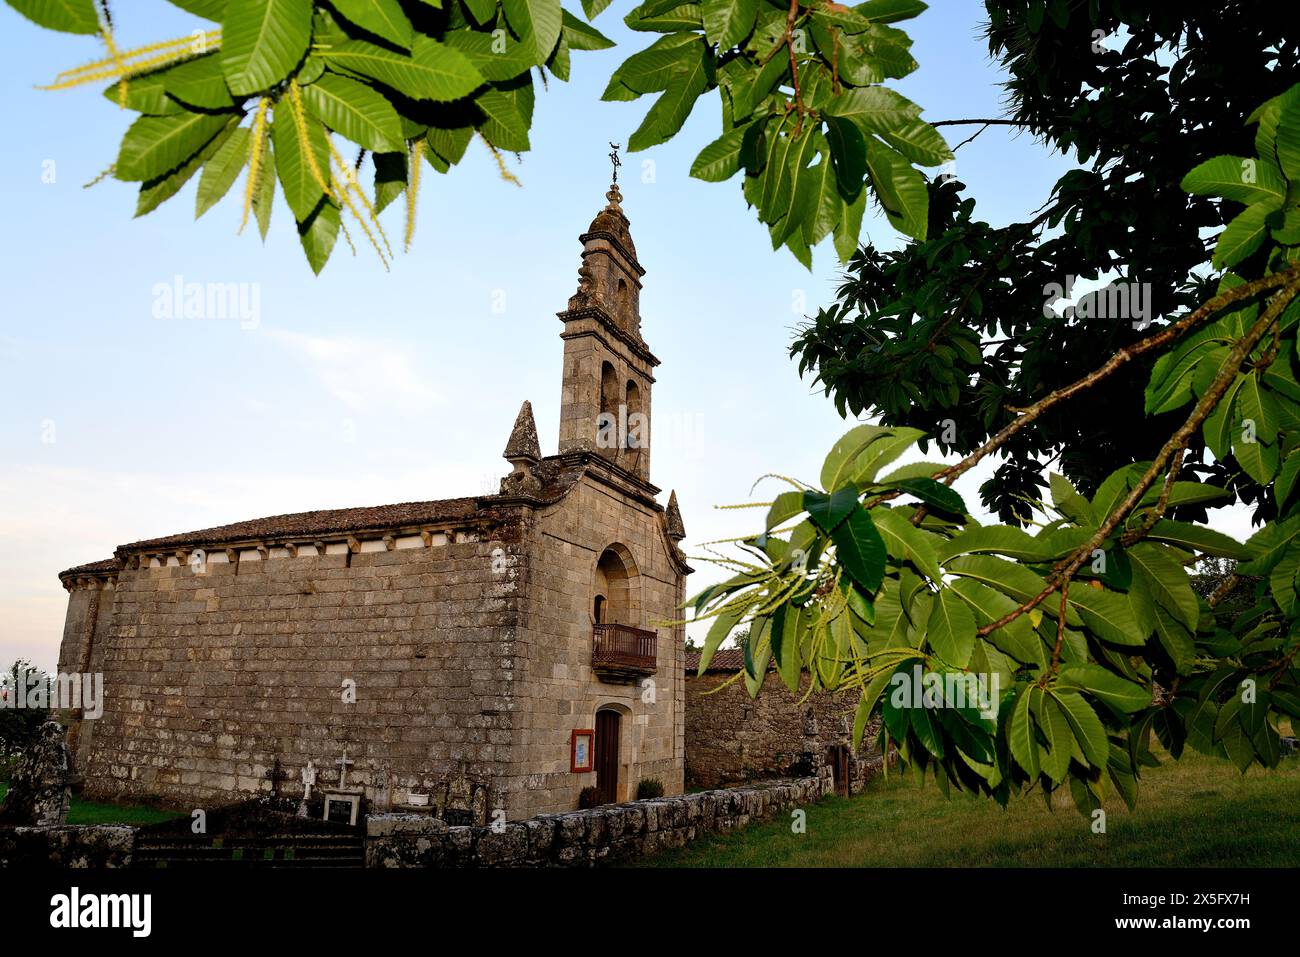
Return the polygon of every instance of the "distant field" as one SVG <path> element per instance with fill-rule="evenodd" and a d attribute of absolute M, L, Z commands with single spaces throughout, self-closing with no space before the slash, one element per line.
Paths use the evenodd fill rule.
<path fill-rule="evenodd" d="M 69 807 L 68 824 L 151 824 L 183 816 L 177 812 L 163 810 L 146 806 L 108 804 L 83 801 L 74 796 Z M 9 789 L 6 783 L 0 782 L 0 801 Z"/>
<path fill-rule="evenodd" d="M 1287 758 L 1275 772 L 1253 769 L 1243 777 L 1228 762 L 1189 753 L 1182 760 L 1143 772 L 1137 810 L 1131 814 L 1118 799 L 1107 806 L 1107 834 L 1097 836 L 1066 797 L 1049 812 L 1040 795 L 1011 803 L 1005 811 L 990 801 L 956 796 L 947 801 L 931 781 L 920 787 L 892 771 L 888 779 L 876 778 L 864 794 L 851 798 L 829 798 L 807 809 L 807 833 L 793 834 L 788 817 L 726 835 L 710 835 L 688 846 L 637 863 L 642 867 L 879 867 L 1012 866 L 1071 867 L 1204 866 L 1293 867 L 1300 865 L 1300 759 Z"/>

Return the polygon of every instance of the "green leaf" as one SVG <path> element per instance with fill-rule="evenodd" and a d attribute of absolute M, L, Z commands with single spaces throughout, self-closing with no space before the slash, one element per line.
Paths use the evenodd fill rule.
<path fill-rule="evenodd" d="M 749 129 L 747 125 L 729 131 L 703 149 L 696 158 L 690 170 L 690 176 L 709 182 L 723 182 L 739 171 L 743 141 Z"/>
<path fill-rule="evenodd" d="M 1254 158 L 1245 158 L 1225 155 L 1215 157 L 1200 164 L 1184 177 L 1181 186 L 1185 191 L 1201 195 L 1224 197 L 1248 205 L 1262 202 L 1273 204 L 1272 208 L 1277 209 L 1286 195 L 1286 182 L 1272 163 Z"/>
<path fill-rule="evenodd" d="M 166 71 L 162 75 L 166 92 L 187 106 L 205 110 L 225 110 L 235 106 L 235 101 L 227 86 L 219 54 L 214 52 L 187 61 Z"/>
<path fill-rule="evenodd" d="M 593 20 L 611 4 L 612 0 L 582 0 L 582 4 L 584 13 L 589 20 Z"/>
<path fill-rule="evenodd" d="M 466 9 L 470 14 L 474 22 L 480 25 L 487 25 L 494 19 L 497 11 L 498 4 L 497 0 L 463 0 Z"/>
<path fill-rule="evenodd" d="M 229 0 L 223 21 L 221 57 L 229 88 L 235 95 L 244 96 L 266 90 L 287 77 L 305 54 L 311 37 L 313 3 L 309 0 Z"/>
<path fill-rule="evenodd" d="M 936 557 L 936 548 L 933 542 L 941 540 L 913 526 L 909 520 L 896 510 L 884 508 L 874 509 L 872 514 L 878 530 L 886 543 L 888 553 L 899 561 L 909 560 L 923 573 L 933 581 L 942 582 L 942 572 Z"/>
<path fill-rule="evenodd" d="M 975 644 L 975 622 L 973 614 L 965 602 L 949 588 L 939 590 L 938 599 L 933 604 L 926 631 L 926 640 L 943 661 L 959 669 L 964 669 L 969 663 Z"/>
<path fill-rule="evenodd" d="M 703 44 L 699 44 L 697 51 L 685 61 L 684 70 L 674 73 L 668 87 L 647 113 L 641 124 L 628 140 L 628 152 L 636 152 L 667 141 L 679 131 L 692 110 L 697 99 L 707 89 L 709 59 Z"/>
<path fill-rule="evenodd" d="M 1043 759 L 1042 767 L 1052 781 L 1058 784 L 1063 783 L 1068 773 L 1070 761 L 1075 745 L 1074 735 L 1064 711 L 1056 699 L 1039 693 L 1040 711 L 1038 715 L 1040 724 L 1049 743 L 1049 748 Z"/>
<path fill-rule="evenodd" d="M 1078 525 L 1095 528 L 1099 524 L 1090 504 L 1063 475 L 1051 473 L 1049 477 L 1049 485 L 1054 505 L 1059 512 Z"/>
<path fill-rule="evenodd" d="M 1018 694 L 1011 719 L 1008 740 L 1012 755 L 1021 768 L 1028 774 L 1031 780 L 1036 780 L 1041 772 L 1039 757 L 1039 749 L 1035 734 L 1031 702 L 1033 695 L 1039 692 L 1032 686 L 1025 686 Z"/>
<path fill-rule="evenodd" d="M 223 20 L 227 0 L 169 0 L 173 5 L 208 20 L 219 23 Z"/>
<path fill-rule="evenodd" d="M 258 179 L 252 199 L 252 210 L 258 224 L 259 233 L 264 242 L 268 233 L 274 202 L 277 181 L 274 149 L 269 137 L 264 140 L 262 158 L 259 165 Z"/>
<path fill-rule="evenodd" d="M 870 86 L 848 90 L 832 99 L 823 110 L 826 115 L 843 117 L 853 122 L 870 139 L 869 134 L 901 131 L 906 129 L 920 116 L 920 107 L 891 89 L 881 86 Z"/>
<path fill-rule="evenodd" d="M 1155 608 L 1155 626 L 1157 638 L 1174 664 L 1177 674 L 1189 674 L 1196 653 L 1194 635 L 1176 621 L 1163 608 Z"/>
<path fill-rule="evenodd" d="M 964 554 L 991 553 L 1001 554 L 1017 560 L 1031 562 L 1044 562 L 1056 557 L 1051 549 L 1040 539 L 1030 535 L 1021 529 L 1007 526 L 992 525 L 971 527 L 937 546 L 938 561 L 945 563 L 953 557 Z"/>
<path fill-rule="evenodd" d="M 829 494 L 816 491 L 803 492 L 802 505 L 812 520 L 823 532 L 830 533 L 859 506 L 857 488 L 850 485 L 838 489 L 834 492 Z"/>
<path fill-rule="evenodd" d="M 194 113 L 188 112 L 167 116 L 141 116 L 129 128 L 122 141 L 115 172 L 118 179 L 126 181 L 145 181 L 157 178 L 179 166 L 212 139 L 230 120 L 230 115 Z"/>
<path fill-rule="evenodd" d="M 327 199 L 320 203 L 314 212 L 306 220 L 297 225 L 300 241 L 313 272 L 319 274 L 329 257 L 336 242 L 340 224 L 340 208 L 331 200 Z"/>
<path fill-rule="evenodd" d="M 878 23 L 890 23 L 915 17 L 927 9 L 927 4 L 921 0 L 868 0 L 851 8 L 855 14 Z"/>
<path fill-rule="evenodd" d="M 1145 537 L 1149 540 L 1163 542 L 1182 548 L 1214 556 L 1246 560 L 1251 555 L 1244 545 L 1224 534 L 1199 525 L 1166 519 L 1159 519 Z"/>
<path fill-rule="evenodd" d="M 1151 693 L 1140 686 L 1118 676 L 1099 665 L 1090 663 L 1064 667 L 1059 674 L 1060 687 L 1081 689 L 1113 708 L 1123 713 L 1132 713 L 1148 706 L 1151 702 Z"/>
<path fill-rule="evenodd" d="M 381 212 L 406 191 L 408 176 L 408 157 L 406 153 L 374 153 L 372 157 L 375 168 L 374 184 L 375 208 L 377 212 Z"/>
<path fill-rule="evenodd" d="M 475 98 L 474 103 L 484 114 L 487 120 L 483 127 L 483 132 L 490 142 L 498 148 L 513 151 L 523 151 L 529 148 L 529 134 L 530 118 L 523 111 L 527 106 L 520 92 L 490 86 Z"/>
<path fill-rule="evenodd" d="M 962 498 L 955 490 L 931 478 L 920 477 L 893 481 L 890 485 L 895 488 L 914 496 L 926 504 L 959 515 L 966 514 L 966 507 Z"/>
<path fill-rule="evenodd" d="M 451 101 L 465 96 L 483 84 L 486 77 L 459 46 L 461 41 L 468 42 L 471 37 L 488 47 L 494 63 L 504 66 L 503 75 L 491 78 L 506 79 L 527 71 L 531 63 L 490 52 L 492 37 L 468 31 L 456 31 L 448 36 L 459 42 L 443 44 L 421 34 L 414 38 L 412 54 L 408 56 L 362 41 L 352 40 L 321 51 L 320 55 L 325 61 L 371 78 L 416 100 Z"/>
<path fill-rule="evenodd" d="M 331 5 L 349 22 L 404 49 L 410 49 L 414 34 L 412 25 L 397 0 L 331 0 Z"/>
<path fill-rule="evenodd" d="M 887 554 L 885 545 L 869 513 L 855 502 L 855 507 L 851 510 L 846 519 L 833 527 L 830 533 L 836 547 L 836 556 L 841 567 L 868 595 L 875 595 L 882 583 Z"/>
<path fill-rule="evenodd" d="M 376 152 L 395 152 L 404 149 L 400 119 L 389 101 L 373 89 L 357 81 L 326 73 L 315 83 L 302 89 L 302 95 L 307 109 L 326 126 L 363 147 Z"/>
<path fill-rule="evenodd" d="M 119 81 L 106 89 L 103 95 L 115 106 L 122 106 L 140 113 L 152 115 L 170 115 L 182 112 L 184 107 L 166 94 L 165 79 L 168 71 L 164 70 L 158 72 L 132 77 L 125 81 Z M 127 86 L 124 105 L 121 91 L 124 82 Z"/>
<path fill-rule="evenodd" d="M 1132 546 L 1128 551 L 1138 581 L 1155 599 L 1164 608 L 1190 631 L 1196 632 L 1199 616 L 1199 604 L 1184 567 L 1161 546 L 1148 543 L 1139 543 Z"/>
<path fill-rule="evenodd" d="M 697 676 L 703 676 L 717 649 L 739 622 L 744 610 L 730 610 L 717 615 L 703 643 L 697 672 Z"/>
<path fill-rule="evenodd" d="M 1249 207 L 1234 218 L 1219 236 L 1215 249 L 1212 265 L 1216 269 L 1231 268 L 1254 252 L 1262 242 L 1267 232 L 1266 218 L 1274 210 L 1265 203 L 1258 203 Z"/>
<path fill-rule="evenodd" d="M 1084 623 L 1097 637 L 1114 644 L 1129 646 L 1139 646 L 1145 643 L 1147 635 L 1140 630 L 1128 597 L 1122 593 L 1092 588 L 1077 582 L 1069 590 L 1069 602 L 1077 608 Z"/>
<path fill-rule="evenodd" d="M 99 19 L 94 0 L 5 0 L 9 5 L 19 13 L 40 26 L 57 31 L 79 34 L 95 34 L 99 32 Z"/>
<path fill-rule="evenodd" d="M 277 170 L 286 201 L 298 223 L 304 222 L 314 211 L 325 193 L 324 187 L 313 172 L 306 150 L 310 150 L 317 171 L 322 178 L 329 177 L 330 161 L 326 132 L 320 121 L 296 106 L 292 96 L 284 96 L 276 103 L 271 128 L 271 135 L 277 158 Z"/>
<path fill-rule="evenodd" d="M 700 7 L 706 36 L 711 43 L 717 44 L 719 51 L 724 52 L 740 44 L 753 30 L 758 11 L 759 0 L 701 0 Z"/>
<path fill-rule="evenodd" d="M 224 197 L 247 164 L 250 152 L 251 133 L 247 128 L 239 126 L 204 165 L 196 197 L 196 219 L 202 215 Z"/>
<path fill-rule="evenodd" d="M 563 14 L 563 36 L 566 37 L 570 48 L 574 50 L 591 51 L 612 48 L 615 43 L 599 31 L 575 17 L 566 10 Z"/>
<path fill-rule="evenodd" d="M 920 241 L 925 240 L 928 227 L 929 198 L 925 178 L 900 154 L 873 137 L 867 136 L 866 141 L 868 171 L 871 181 L 892 225 L 902 233 Z"/>
<path fill-rule="evenodd" d="M 1268 445 L 1259 440 L 1245 441 L 1239 437 L 1233 444 L 1233 455 L 1246 473 L 1260 485 L 1269 485 L 1278 469 L 1280 462 L 1279 451 L 1276 445 Z"/>
<path fill-rule="evenodd" d="M 897 150 L 911 162 L 930 167 L 938 166 L 955 159 L 946 142 L 938 131 L 928 123 L 918 118 L 911 121 L 899 128 L 884 131 L 879 134 L 886 142 Z"/>
<path fill-rule="evenodd" d="M 533 45 L 537 63 L 544 63 L 550 56 L 559 38 L 563 26 L 561 0 L 502 0 L 502 9 L 513 32 L 522 39 L 530 40 Z"/>
<path fill-rule="evenodd" d="M 1051 692 L 1054 698 L 1060 705 L 1067 719 L 1074 736 L 1087 760 L 1092 766 L 1100 768 L 1105 767 L 1109 752 L 1109 743 L 1106 731 L 1099 717 L 1090 705 L 1076 692 L 1056 689 Z"/>
<path fill-rule="evenodd" d="M 135 216 L 139 217 L 151 211 L 163 202 L 175 195 L 185 184 L 218 150 L 237 127 L 241 117 L 227 114 L 225 127 L 196 153 L 178 167 L 157 178 L 143 183 L 139 192 Z"/>

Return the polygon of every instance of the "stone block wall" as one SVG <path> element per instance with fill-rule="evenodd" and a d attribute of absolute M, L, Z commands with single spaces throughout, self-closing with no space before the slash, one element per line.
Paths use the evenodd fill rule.
<path fill-rule="evenodd" d="M 709 671 L 698 677 L 688 668 L 685 683 L 685 771 L 687 786 L 716 787 L 805 771 L 801 764 L 811 750 L 822 764 L 830 762 L 829 748 L 849 746 L 858 697 L 850 693 L 838 694 L 816 693 L 803 700 L 808 686 L 808 674 L 802 676 L 799 695 L 792 694 L 775 672 L 769 672 L 759 696 L 751 700 L 741 680 L 716 691 L 736 672 L 732 670 Z M 860 752 L 849 755 L 849 790 L 855 793 L 880 762 L 874 742 L 878 725 L 867 729 Z M 815 725 L 815 749 L 811 748 L 809 732 Z"/>
<path fill-rule="evenodd" d="M 202 575 L 173 558 L 121 570 L 113 596 L 112 625 L 91 656 L 105 674 L 105 703 L 84 768 L 87 795 L 98 798 L 154 796 L 193 808 L 273 791 L 271 776 L 278 763 L 281 794 L 300 794 L 299 770 L 311 759 L 318 769 L 317 787 L 337 782 L 342 750 L 354 761 L 347 783 L 365 786 L 369 800 L 404 799 L 404 791 L 429 792 L 480 820 L 505 803 L 500 774 L 512 756 L 514 639 L 520 599 L 520 546 L 517 526 L 457 532 L 430 546 L 417 536 L 392 542 L 366 542 L 354 552 L 345 545 L 280 554 L 284 549 L 240 551 L 234 563 L 223 554 L 210 554 Z M 355 681 L 356 704 L 343 701 L 344 681 Z"/>
<path fill-rule="evenodd" d="M 40 868 L 44 867 L 78 869 L 85 868 L 120 868 L 130 866 L 137 828 L 121 825 L 62 825 L 51 827 L 32 827 L 0 828 L 0 867 Z"/>
<path fill-rule="evenodd" d="M 567 813 L 543 815 L 497 827 L 450 827 L 424 816 L 395 814 L 372 815 L 367 819 L 366 864 L 369 868 L 586 866 L 631 859 L 682 846 L 708 833 L 724 833 L 816 803 L 825 793 L 822 779 L 804 778 L 726 790 L 707 791 L 663 799 L 632 802 Z"/>
<path fill-rule="evenodd" d="M 509 818 L 574 810 L 583 787 L 596 785 L 596 773 L 572 773 L 570 762 L 571 731 L 594 728 L 597 709 L 612 708 L 620 713 L 618 800 L 630 800 L 642 778 L 656 778 L 664 784 L 666 795 L 683 791 L 685 704 L 683 682 L 684 645 L 682 627 L 658 624 L 678 618 L 684 580 L 673 564 L 660 513 L 613 484 L 605 484 L 588 474 L 559 504 L 536 514 L 533 551 L 529 554 L 526 613 L 521 621 L 516 707 L 520 741 L 517 788 Z M 656 673 L 633 683 L 610 683 L 592 671 L 592 657 L 596 566 L 603 551 L 616 544 L 637 572 L 631 583 L 634 620 L 620 622 L 658 633 Z"/>

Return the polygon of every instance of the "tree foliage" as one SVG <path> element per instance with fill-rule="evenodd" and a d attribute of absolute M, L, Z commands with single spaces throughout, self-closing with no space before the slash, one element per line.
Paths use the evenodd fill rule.
<path fill-rule="evenodd" d="M 378 213 L 402 196 L 406 198 L 408 247 L 414 230 L 417 194 L 424 164 L 443 174 L 462 160 L 472 138 L 482 139 L 509 180 L 503 154 L 529 150 L 536 77 L 569 79 L 572 53 L 613 46 L 603 34 L 551 0 L 170 0 L 220 28 L 124 52 L 115 45 L 108 5 L 90 0 L 6 0 L 19 12 L 48 29 L 102 35 L 108 56 L 57 76 L 52 89 L 112 80 L 106 98 L 141 115 L 125 133 L 112 174 L 140 186 L 136 215 L 150 212 L 198 175 L 197 215 L 204 215 L 243 178 L 241 231 L 251 218 L 265 237 L 278 185 L 288 205 L 311 269 L 320 272 L 350 221 L 387 266 L 393 252 Z M 908 35 L 894 25 L 926 9 L 921 0 L 870 0 L 849 8 L 830 0 L 647 0 L 625 16 L 629 28 L 660 36 L 618 67 L 604 94 L 606 101 L 658 95 L 627 144 L 637 152 L 675 137 L 701 97 L 716 89 L 722 105 L 722 135 L 701 152 L 690 173 L 707 181 L 723 181 L 743 170 L 743 197 L 769 229 L 774 249 L 783 245 L 809 267 L 812 247 L 831 236 L 842 257 L 856 247 L 869 189 L 901 232 L 923 239 L 928 221 L 926 179 L 913 165 L 935 166 L 952 157 L 942 137 L 920 117 L 921 108 L 882 83 L 915 70 Z M 583 0 L 589 20 L 608 6 L 608 0 Z M 366 155 L 374 176 L 370 191 L 360 181 Z"/>
<path fill-rule="evenodd" d="M 1141 769 L 1154 763 L 1152 735 L 1176 758 L 1187 747 L 1227 757 L 1239 768 L 1276 766 L 1282 754 L 1282 724 L 1300 719 L 1300 497 L 1300 382 L 1297 350 L 1300 304 L 1300 83 L 1252 111 L 1255 155 L 1211 157 L 1180 178 L 1184 189 L 1221 201 L 1226 225 L 1214 242 L 1214 263 L 1225 270 L 1212 297 L 1114 353 L 1093 371 L 1039 399 L 957 464 L 918 463 L 884 470 L 925 434 L 907 426 L 861 425 L 850 432 L 828 453 L 817 488 L 794 483 L 769 504 L 764 532 L 744 542 L 748 554 L 725 562 L 736 575 L 694 597 L 694 614 L 712 618 L 700 669 L 735 628 L 747 626 L 744 681 L 756 694 L 771 662 L 793 691 L 805 666 L 815 688 L 860 690 L 855 739 L 879 711 L 885 748 L 894 743 L 904 761 L 948 787 L 985 793 L 1005 803 L 1012 793 L 1040 787 L 1047 794 L 1067 784 L 1079 810 L 1089 815 L 1114 792 L 1132 806 Z M 1086 495 L 1060 473 L 1049 476 L 1050 502 L 1028 501 L 1030 513 L 1044 516 L 1033 533 L 1012 525 L 980 526 L 952 486 L 957 478 L 1055 409 L 1067 410 L 1144 356 L 1154 356 L 1142 407 L 1122 410 L 1128 420 L 1165 413 L 1178 422 L 1150 460 L 1121 465 Z M 1182 477 L 1188 449 L 1201 441 L 1218 462 L 1234 462 L 1268 493 L 1278 514 L 1244 545 L 1200 523 L 1170 518 L 1172 511 L 1231 500 L 1230 490 Z M 1206 596 L 1193 589 L 1192 568 L 1205 557 L 1240 561 L 1234 573 Z M 1215 609 L 1238 582 L 1237 574 L 1258 576 L 1252 601 L 1224 616 Z M 920 701 L 901 694 L 914 667 L 936 677 L 931 694 Z M 983 679 L 988 698 L 973 697 L 943 676 Z M 1251 281 L 1232 271 L 1257 256 L 1260 275 Z"/>
<path fill-rule="evenodd" d="M 843 413 L 879 415 L 884 423 L 923 429 L 946 451 L 967 455 L 1041 397 L 1083 375 L 1160 324 L 1205 300 L 1216 288 L 1208 238 L 1236 206 L 1179 186 L 1190 167 L 1224 154 L 1255 157 L 1257 127 L 1245 122 L 1257 105 L 1300 82 L 1300 43 L 1291 16 L 1250 3 L 1200 0 L 1171 4 L 1103 0 L 1087 3 L 989 0 L 989 51 L 1008 74 L 1008 123 L 1077 158 L 1078 166 L 1061 177 L 1032 218 L 998 227 L 982 220 L 960 181 L 932 182 L 929 238 L 889 253 L 869 243 L 852 258 L 837 300 L 802 328 L 791 349 L 804 372 L 813 372 Z M 1166 410 L 1144 418 L 1123 413 L 1139 405 L 1156 356 L 1151 353 L 1095 386 L 1087 398 L 1088 414 L 1076 406 L 1051 410 L 1001 448 L 997 474 L 981 488 L 982 503 L 1004 521 L 1015 521 L 1042 492 L 1049 463 L 1090 495 L 1115 467 L 1151 458 L 1177 420 Z M 1261 520 L 1273 514 L 1263 489 L 1232 461 L 1211 459 L 1198 439 L 1189 446 L 1186 466 L 1258 507 Z M 1113 284 L 1108 294 L 1138 292 L 1145 317 L 1132 308 L 1080 315 L 1057 300 L 1071 278 Z M 1245 279 L 1262 276 L 1267 256 L 1260 245 L 1233 267 Z M 1268 210 L 1263 192 L 1277 181 L 1264 179 L 1250 187 L 1261 194 L 1257 205 L 1241 211 L 1240 232 Z M 1204 520 L 1204 510 L 1187 506 L 1179 518 Z"/>

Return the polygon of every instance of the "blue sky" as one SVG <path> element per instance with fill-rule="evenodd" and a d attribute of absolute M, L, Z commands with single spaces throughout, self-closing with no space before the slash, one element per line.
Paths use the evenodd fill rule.
<path fill-rule="evenodd" d="M 596 20 L 619 48 L 574 56 L 573 81 L 538 94 L 531 151 L 514 168 L 524 188 L 502 181 L 491 158 L 476 145 L 449 176 L 425 175 L 414 247 L 386 272 L 366 247 L 353 259 L 342 244 L 319 278 L 306 265 L 281 199 L 265 245 L 252 225 L 237 237 L 240 207 L 234 194 L 195 223 L 193 185 L 148 217 L 133 221 L 135 187 L 111 179 L 83 190 L 111 162 L 130 119 L 91 87 L 65 92 L 39 91 L 58 71 L 102 56 L 95 39 L 45 32 L 0 4 L 0 82 L 10 136 L 0 154 L 0 189 L 7 227 L 0 236 L 6 306 L 0 334 L 0 610 L 0 662 L 22 654 L 49 668 L 56 662 L 66 597 L 55 575 L 63 568 L 108 556 L 123 542 L 286 511 L 406 501 L 487 492 L 509 468 L 499 457 L 522 399 L 532 399 L 545 453 L 556 449 L 561 358 L 559 311 L 576 287 L 581 233 L 602 204 L 609 177 L 608 140 L 624 142 L 652 102 L 602 103 L 599 96 L 616 64 L 649 41 L 622 26 L 623 1 Z M 754 513 L 716 512 L 713 505 L 745 501 L 754 478 L 769 471 L 815 477 L 825 451 L 848 426 L 786 356 L 794 325 L 833 299 L 839 267 L 829 243 L 818 249 L 811 273 L 771 244 L 741 197 L 738 182 L 707 184 L 687 177 L 692 158 L 718 134 L 718 100 L 710 94 L 672 143 L 625 158 L 624 205 L 646 274 L 642 304 L 644 337 L 659 357 L 652 480 L 678 493 L 692 544 L 752 530 Z M 909 25 L 920 70 L 897 86 L 933 119 L 1001 115 L 1000 77 L 979 34 L 981 2 L 940 0 Z M 1026 137 L 993 127 L 958 153 L 958 173 L 980 202 L 980 217 L 999 223 L 1023 217 L 1042 202 L 1069 162 Z M 248 283 L 260 296 L 257 322 L 154 318 L 155 286 L 184 282 Z M 126 47 L 188 33 L 204 23 L 158 0 L 116 3 L 119 42 Z M 901 241 L 882 218 L 868 218 L 863 234 L 891 247 Z M 383 215 L 391 239 L 401 239 L 400 202 Z M 716 574 L 699 562 L 698 588 Z M 944 130 L 955 143 L 974 130 Z"/>

